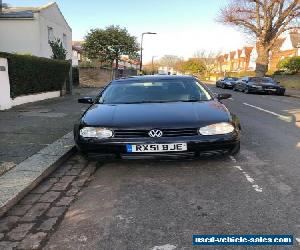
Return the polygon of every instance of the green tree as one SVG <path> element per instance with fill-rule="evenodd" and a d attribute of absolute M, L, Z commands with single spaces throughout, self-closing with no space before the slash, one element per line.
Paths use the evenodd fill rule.
<path fill-rule="evenodd" d="M 193 74 L 197 74 L 199 75 L 204 73 L 206 69 L 204 62 L 200 59 L 196 58 L 192 58 L 186 61 L 181 64 L 181 71 L 186 73 Z"/>
<path fill-rule="evenodd" d="M 120 26 L 116 26 L 112 25 L 107 27 L 104 29 L 91 29 L 88 33 L 85 38 L 85 42 L 83 46 L 86 56 L 90 59 L 95 59 L 99 60 L 103 62 L 110 62 L 111 66 L 115 60 L 116 66 L 117 69 L 121 54 L 122 55 L 127 55 L 131 58 L 136 58 L 139 50 L 139 45 L 137 42 L 136 37 L 130 35 L 126 28 L 121 28 Z"/>
<path fill-rule="evenodd" d="M 295 73 L 300 72 L 300 56 L 296 56 L 292 57 L 289 57 L 282 60 L 278 63 L 278 68 L 286 71 L 290 73 Z"/>
<path fill-rule="evenodd" d="M 55 40 L 51 41 L 49 41 L 50 46 L 53 54 L 51 58 L 53 59 L 62 60 L 66 60 L 67 51 L 65 49 L 60 39 L 56 38 Z"/>

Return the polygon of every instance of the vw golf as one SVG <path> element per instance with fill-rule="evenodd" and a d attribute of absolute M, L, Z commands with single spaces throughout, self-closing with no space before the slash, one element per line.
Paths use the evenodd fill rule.
<path fill-rule="evenodd" d="M 130 158 L 175 157 L 195 157 L 200 155 L 223 154 L 235 154 L 239 152 L 240 146 L 240 125 L 239 120 L 235 115 L 231 114 L 220 100 L 230 98 L 230 94 L 220 94 L 216 96 L 204 85 L 193 76 L 139 76 L 111 81 L 96 98 L 86 97 L 79 99 L 79 103 L 86 103 L 90 105 L 74 128 L 74 136 L 77 148 L 83 153 L 89 156 L 104 157 Z"/>

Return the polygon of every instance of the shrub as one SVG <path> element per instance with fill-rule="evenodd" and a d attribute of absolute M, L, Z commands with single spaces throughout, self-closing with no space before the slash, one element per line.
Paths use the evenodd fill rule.
<path fill-rule="evenodd" d="M 0 57 L 7 58 L 8 60 L 8 67 L 10 82 L 10 90 L 12 98 L 23 95 L 38 93 L 50 91 L 56 91 L 61 90 L 68 76 L 70 66 L 68 62 L 64 61 L 53 60 L 34 56 L 24 55 L 20 55 L 5 53 L 0 52 Z"/>
<path fill-rule="evenodd" d="M 300 72 L 300 56 L 296 56 L 292 57 L 289 57 L 282 60 L 278 63 L 278 68 L 287 72 L 288 73 L 295 73 Z"/>
<path fill-rule="evenodd" d="M 53 56 L 52 54 L 52 59 L 62 60 L 66 60 L 67 51 L 65 49 L 60 39 L 55 39 L 54 41 L 50 41 L 49 44 L 52 50 Z"/>

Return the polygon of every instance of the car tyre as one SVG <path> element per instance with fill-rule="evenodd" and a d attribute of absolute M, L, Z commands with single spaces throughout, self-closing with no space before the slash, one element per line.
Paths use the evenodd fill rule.
<path fill-rule="evenodd" d="M 233 155 L 231 156 L 237 155 L 240 151 L 240 142 L 238 142 L 238 143 L 229 153 L 229 155 Z"/>
<path fill-rule="evenodd" d="M 233 88 L 233 91 L 238 91 L 238 90 L 235 85 Z"/>

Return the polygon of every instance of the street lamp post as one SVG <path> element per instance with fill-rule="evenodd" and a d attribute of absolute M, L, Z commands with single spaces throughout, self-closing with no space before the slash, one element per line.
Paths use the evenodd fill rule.
<path fill-rule="evenodd" d="M 142 70 L 142 64 L 143 50 L 143 36 L 148 34 L 152 34 L 153 35 L 158 33 L 150 32 L 145 32 L 143 34 L 142 32 L 141 41 L 140 58 L 140 73 Z"/>
<path fill-rule="evenodd" d="M 152 56 L 152 75 L 154 75 L 154 58 L 158 56 Z"/>

